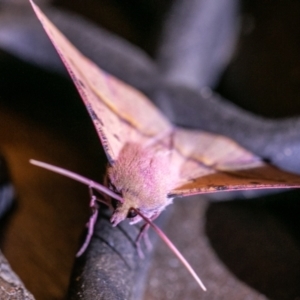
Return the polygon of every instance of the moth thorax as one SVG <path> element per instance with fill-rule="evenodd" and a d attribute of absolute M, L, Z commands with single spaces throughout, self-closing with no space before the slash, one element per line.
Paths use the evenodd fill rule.
<path fill-rule="evenodd" d="M 170 202 L 167 199 L 167 193 L 171 190 L 173 179 L 173 174 L 170 169 L 169 156 L 166 151 L 155 151 L 152 149 L 145 148 L 133 143 L 128 143 L 121 150 L 118 158 L 112 166 L 108 168 L 108 175 L 112 184 L 119 193 L 121 193 L 125 203 L 120 204 L 116 210 L 115 215 L 116 221 L 122 218 L 126 218 L 128 211 L 131 207 L 138 209 L 144 214 L 149 217 L 155 212 L 160 211 Z"/>

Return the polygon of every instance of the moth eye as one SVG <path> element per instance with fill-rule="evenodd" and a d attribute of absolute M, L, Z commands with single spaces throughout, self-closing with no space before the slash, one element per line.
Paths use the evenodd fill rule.
<path fill-rule="evenodd" d="M 137 214 L 135 210 L 133 209 L 129 209 L 127 216 L 127 218 L 133 218 L 137 216 Z"/>

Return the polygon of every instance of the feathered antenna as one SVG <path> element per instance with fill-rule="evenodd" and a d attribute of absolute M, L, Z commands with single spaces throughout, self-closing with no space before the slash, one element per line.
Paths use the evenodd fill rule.
<path fill-rule="evenodd" d="M 42 162 L 35 160 L 31 159 L 30 163 L 65 176 L 80 182 L 88 186 L 92 189 L 94 189 L 111 197 L 123 203 L 124 203 L 124 199 L 119 195 L 115 193 L 108 188 L 87 178 L 65 169 Z M 148 224 L 149 224 L 163 241 L 170 249 L 186 268 L 190 273 L 202 289 L 205 291 L 207 290 L 203 283 L 194 270 L 180 252 L 175 246 L 163 232 L 163 231 L 150 220 L 142 214 L 139 210 L 135 208 L 130 208 L 133 210 Z M 89 230 L 88 237 L 76 256 L 80 256 L 86 249 L 92 235 L 91 228 L 93 228 L 97 217 L 97 213 L 94 213 L 92 217 L 92 227 L 89 225 Z M 93 201 L 95 201 L 95 196 L 91 196 Z M 104 203 L 109 206 L 108 203 Z"/>

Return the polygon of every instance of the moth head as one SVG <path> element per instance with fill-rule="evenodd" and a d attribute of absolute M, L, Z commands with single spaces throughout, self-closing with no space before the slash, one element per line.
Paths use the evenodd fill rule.
<path fill-rule="evenodd" d="M 146 217 L 150 219 L 155 215 L 157 215 L 158 211 L 159 210 L 148 210 L 146 209 L 142 206 L 140 206 L 140 201 L 137 199 L 133 198 L 128 198 L 125 196 L 125 200 L 123 203 L 119 202 L 116 202 L 115 209 L 110 220 L 113 226 L 119 225 L 118 224 L 122 221 L 126 219 L 126 218 L 130 220 L 130 224 L 134 224 L 137 223 L 143 219 L 137 214 L 136 209 Z"/>
<path fill-rule="evenodd" d="M 127 218 L 131 220 L 131 222 L 133 221 L 137 222 L 142 219 L 139 217 L 134 209 L 130 207 L 127 207 L 127 205 L 121 205 L 115 210 L 110 220 L 113 226 L 115 226 L 119 224 L 122 221 Z"/>

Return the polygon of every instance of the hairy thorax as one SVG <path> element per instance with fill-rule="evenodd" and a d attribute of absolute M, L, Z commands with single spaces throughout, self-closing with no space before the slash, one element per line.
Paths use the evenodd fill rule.
<path fill-rule="evenodd" d="M 108 168 L 108 175 L 111 183 L 117 191 L 121 194 L 124 199 L 124 203 L 119 204 L 112 218 L 113 224 L 116 225 L 125 218 L 127 217 L 129 209 L 133 207 L 141 211 L 146 217 L 150 218 L 154 217 L 162 211 L 167 205 L 171 203 L 172 199 L 167 198 L 167 194 L 172 188 L 175 177 L 175 174 L 170 163 L 170 157 L 171 153 L 169 151 L 150 148 L 143 148 L 137 144 L 132 143 L 128 143 L 122 149 L 117 160 L 112 166 Z M 134 223 L 138 222 L 141 218 L 137 216 L 131 220 Z"/>

